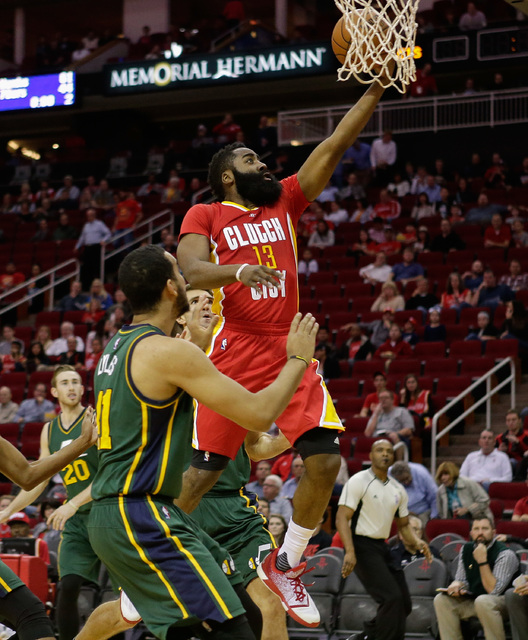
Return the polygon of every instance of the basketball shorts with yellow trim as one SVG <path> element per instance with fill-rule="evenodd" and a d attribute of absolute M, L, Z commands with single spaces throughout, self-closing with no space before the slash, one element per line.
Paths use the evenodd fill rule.
<path fill-rule="evenodd" d="M 91 512 L 88 529 L 92 547 L 107 568 L 114 583 L 122 587 L 150 631 L 158 638 L 165 640 L 170 626 L 192 625 L 202 620 L 222 622 L 244 613 L 244 608 L 226 576 L 226 567 L 220 567 L 198 535 L 196 523 L 169 501 L 146 496 L 110 498 L 94 502 Z"/>
<path fill-rule="evenodd" d="M 197 508 L 192 512 L 192 516 L 204 531 L 229 552 L 233 559 L 237 570 L 242 574 L 243 583 L 246 587 L 252 580 L 258 577 L 257 572 L 258 565 L 276 545 L 273 537 L 266 528 L 266 520 L 257 510 L 257 504 L 256 496 L 252 493 L 241 490 L 239 494 L 208 494 L 202 498 Z"/>
<path fill-rule="evenodd" d="M 91 582 L 98 583 L 101 562 L 92 547 L 89 537 L 87 526 L 90 512 L 77 513 L 67 520 L 61 536 L 58 559 L 59 577 L 63 578 L 67 575 L 78 575 Z"/>
<path fill-rule="evenodd" d="M 235 380 L 252 392 L 257 392 L 272 383 L 286 362 L 286 349 L 287 335 L 267 335 L 236 332 L 224 327 L 215 337 L 210 359 L 221 372 Z M 304 433 L 318 426 L 331 429 L 344 430 L 322 377 L 317 374 L 317 361 L 312 361 L 289 405 L 275 422 L 292 445 Z M 247 431 L 235 423 L 217 414 L 200 403 L 195 411 L 195 425 L 193 437 L 193 446 L 197 449 L 208 451 L 234 458 L 243 442 Z"/>
<path fill-rule="evenodd" d="M 4 597 L 9 593 L 21 586 L 24 586 L 25 584 L 5 563 L 0 561 L 0 598 Z"/>

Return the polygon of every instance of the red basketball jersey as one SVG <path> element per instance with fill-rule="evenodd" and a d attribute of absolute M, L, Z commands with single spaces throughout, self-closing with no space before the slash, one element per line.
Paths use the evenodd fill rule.
<path fill-rule="evenodd" d="M 272 206 L 249 209 L 232 202 L 200 204 L 191 207 L 183 220 L 180 236 L 190 233 L 204 235 L 209 239 L 211 248 L 210 261 L 219 265 L 236 264 L 261 264 L 282 272 L 285 278 L 275 290 L 265 287 L 259 292 L 238 282 L 223 287 L 215 291 L 214 312 L 231 321 L 276 325 L 281 322 L 289 325 L 298 308 L 297 255 L 296 232 L 298 220 L 309 203 L 302 192 L 295 174 L 281 181 L 283 189 L 279 200 Z"/>

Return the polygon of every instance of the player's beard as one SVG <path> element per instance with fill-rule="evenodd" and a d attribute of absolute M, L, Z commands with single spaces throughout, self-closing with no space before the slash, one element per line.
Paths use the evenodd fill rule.
<path fill-rule="evenodd" d="M 267 172 L 257 173 L 245 173 L 232 168 L 233 173 L 238 194 L 245 200 L 258 207 L 263 206 L 269 206 L 275 204 L 280 197 L 282 192 L 282 185 L 275 177 Z"/>
<path fill-rule="evenodd" d="M 177 293 L 177 297 L 174 303 L 173 313 L 175 318 L 182 316 L 190 310 L 189 302 L 188 301 L 186 291 L 178 281 L 175 282 Z"/>

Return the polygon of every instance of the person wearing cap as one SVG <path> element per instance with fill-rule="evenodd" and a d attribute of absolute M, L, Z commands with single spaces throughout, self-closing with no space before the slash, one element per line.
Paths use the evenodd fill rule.
<path fill-rule="evenodd" d="M 410 344 L 402 339 L 402 336 L 400 328 L 395 322 L 390 327 L 388 340 L 383 343 L 375 352 L 374 357 L 381 358 L 386 362 L 386 367 L 388 367 L 389 363 L 396 358 L 401 357 L 407 357 L 412 356 L 413 350 Z"/>
<path fill-rule="evenodd" d="M 414 260 L 414 252 L 412 248 L 407 247 L 403 249 L 402 258 L 402 262 L 395 264 L 392 268 L 392 279 L 397 282 L 401 282 L 404 287 L 410 282 L 416 280 L 424 275 L 424 268 Z"/>
<path fill-rule="evenodd" d="M 45 541 L 34 537 L 31 532 L 31 525 L 29 517 L 26 513 L 21 511 L 13 514 L 8 518 L 7 523 L 10 529 L 11 535 L 8 542 L 21 538 L 30 538 L 35 539 L 34 551 L 33 555 L 41 558 L 48 566 L 50 563 L 50 559 L 48 546 Z M 4 545 L 4 553 L 9 553 L 8 548 Z"/>
<path fill-rule="evenodd" d="M 415 330 L 417 326 L 417 322 L 414 317 L 410 317 L 404 322 L 402 330 L 402 339 L 409 344 L 414 347 L 417 343 L 419 339 L 418 335 Z"/>
<path fill-rule="evenodd" d="M 387 255 L 393 255 L 399 253 L 401 249 L 401 243 L 395 239 L 393 227 L 389 225 L 384 225 L 384 241 L 378 244 L 375 249 L 377 253 L 383 251 Z"/>

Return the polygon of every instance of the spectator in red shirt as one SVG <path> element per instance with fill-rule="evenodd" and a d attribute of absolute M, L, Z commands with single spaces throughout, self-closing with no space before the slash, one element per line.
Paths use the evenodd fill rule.
<path fill-rule="evenodd" d="M 113 244 L 116 247 L 133 242 L 134 238 L 133 230 L 143 217 L 141 204 L 135 198 L 134 193 L 123 193 L 122 198 L 116 206 L 116 215 L 113 228 L 112 230 L 114 234 Z M 128 233 L 116 241 L 114 236 L 121 233 L 128 229 Z"/>
<path fill-rule="evenodd" d="M 379 394 L 383 391 L 387 390 L 386 383 L 386 377 L 384 373 L 380 371 L 374 373 L 373 380 L 375 391 L 367 395 L 360 413 L 358 417 L 367 417 L 371 415 L 379 403 Z M 395 393 L 393 393 L 395 405 L 397 402 L 397 397 Z"/>
<path fill-rule="evenodd" d="M 516 502 L 513 513 L 512 517 L 512 521 L 521 521 L 528 522 L 528 495 Z M 528 486 L 528 475 L 526 479 L 526 483 Z"/>
<path fill-rule="evenodd" d="M 291 470 L 293 459 L 298 455 L 292 448 L 278 457 L 273 464 L 271 470 L 271 475 L 278 475 L 284 483 L 291 476 Z"/>
<path fill-rule="evenodd" d="M 22 272 L 16 270 L 16 265 L 11 261 L 6 264 L 4 273 L 0 275 L 0 290 L 4 292 L 24 282 L 26 278 Z"/>
<path fill-rule="evenodd" d="M 96 336 L 92 339 L 91 348 L 91 353 L 87 353 L 85 358 L 84 369 L 88 371 L 94 372 L 96 368 L 103 351 L 103 346 L 101 338 Z"/>
<path fill-rule="evenodd" d="M 395 323 L 393 323 L 389 331 L 389 339 L 376 350 L 374 357 L 383 358 L 386 362 L 386 368 L 394 358 L 405 356 L 412 356 L 413 352 L 412 348 L 409 343 L 403 340 L 402 337 L 400 327 Z"/>
<path fill-rule="evenodd" d="M 376 245 L 375 249 L 376 253 L 383 252 L 387 255 L 393 255 L 399 253 L 401 250 L 401 243 L 395 239 L 394 232 L 393 228 L 389 225 L 384 227 L 384 234 L 385 238 L 384 241 Z"/>
<path fill-rule="evenodd" d="M 505 431 L 496 438 L 496 446 L 501 451 L 507 453 L 511 460 L 515 465 L 526 456 L 528 456 L 528 433 L 523 429 L 522 420 L 518 411 L 513 409 L 506 413 L 506 424 L 507 430 Z"/>
<path fill-rule="evenodd" d="M 430 63 L 426 63 L 423 68 L 416 71 L 416 80 L 411 83 L 410 90 L 411 97 L 422 97 L 434 95 L 438 93 L 437 84 L 435 78 L 432 74 L 432 67 Z"/>
<path fill-rule="evenodd" d="M 510 227 L 504 223 L 500 214 L 497 213 L 492 216 L 491 223 L 485 230 L 484 239 L 484 248 L 491 248 L 497 247 L 501 248 L 506 248 L 510 245 L 511 239 L 511 234 Z"/>
<path fill-rule="evenodd" d="M 222 145 L 228 144 L 233 142 L 236 140 L 237 134 L 241 129 L 240 125 L 236 124 L 233 119 L 233 117 L 230 113 L 226 113 L 222 121 L 213 127 L 213 132 L 216 136 L 216 140 L 217 144 Z"/>
<path fill-rule="evenodd" d="M 386 189 L 382 189 L 379 196 L 379 201 L 374 208 L 374 216 L 381 218 L 384 220 L 389 221 L 399 217 L 401 212 L 401 206 L 399 202 L 395 200 L 390 192 Z"/>

